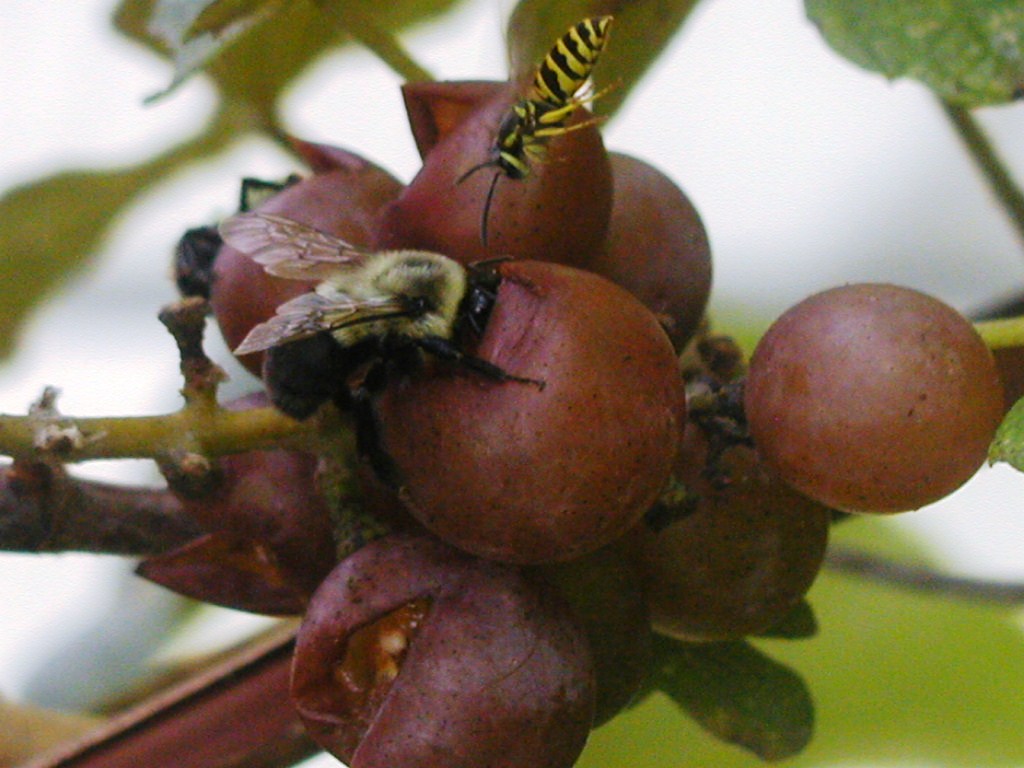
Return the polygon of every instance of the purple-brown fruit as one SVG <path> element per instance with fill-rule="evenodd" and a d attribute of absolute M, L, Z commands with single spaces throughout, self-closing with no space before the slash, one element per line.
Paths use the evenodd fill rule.
<path fill-rule="evenodd" d="M 596 275 L 553 263 L 508 261 L 498 266 L 502 278 L 495 305 L 475 354 L 511 374 L 544 383 L 498 382 L 456 366 L 439 366 L 390 387 L 378 402 L 383 443 L 404 476 L 404 500 L 415 517 L 446 541 L 480 556 L 511 562 L 534 563 L 573 559 L 609 543 L 630 528 L 657 497 L 671 472 L 685 419 L 685 399 L 674 350 L 656 318 L 627 291 Z"/>
<path fill-rule="evenodd" d="M 258 211 L 279 215 L 311 226 L 358 246 L 368 246 L 372 239 L 379 209 L 398 194 L 402 185 L 385 171 L 360 157 L 341 149 L 297 142 L 295 146 L 314 169 L 314 174 L 282 190 L 258 207 Z M 214 278 L 211 295 L 211 306 L 229 348 L 236 348 L 255 325 L 272 317 L 278 307 L 286 301 L 313 288 L 316 282 L 305 282 L 271 276 L 248 256 L 225 244 L 220 250 L 214 263 Z M 264 353 L 258 352 L 239 357 L 240 362 L 256 375 L 260 375 Z"/>
<path fill-rule="evenodd" d="M 614 181 L 614 199 L 605 247 L 589 258 L 583 266 L 619 284 L 634 294 L 662 321 L 676 349 L 681 349 L 695 332 L 705 311 L 711 287 L 712 267 L 708 238 L 698 213 L 688 198 L 670 178 L 644 161 L 619 153 L 609 153 Z"/>
<path fill-rule="evenodd" d="M 314 590 L 337 561 L 328 507 L 316 484 L 317 458 L 309 454 L 287 450 L 266 450 L 227 455 L 218 460 L 211 488 L 202 494 L 179 491 L 172 478 L 170 484 L 187 511 L 208 534 L 172 552 L 148 558 L 140 567 L 140 574 L 151 580 L 195 598 L 241 610 L 272 614 L 300 613 Z M 264 407 L 270 403 L 262 392 L 226 404 L 231 410 Z"/>
<path fill-rule="evenodd" d="M 631 536 L 642 575 L 653 627 L 661 632 L 686 641 L 718 641 L 735 639 L 767 629 L 786 617 L 810 588 L 822 564 L 832 515 L 824 506 L 792 490 L 758 461 L 755 451 L 741 445 L 728 450 L 717 463 L 714 483 L 704 473 L 707 442 L 698 428 L 690 426 L 677 468 L 688 492 L 697 497 L 695 508 L 684 510 L 679 518 L 658 531 L 642 521 Z"/>
<path fill-rule="evenodd" d="M 373 542 L 343 561 L 316 592 L 298 635 L 293 667 L 292 698 L 312 738 L 352 768 L 435 768 L 439 766 L 488 766 L 492 768 L 570 768 L 581 750 L 592 722 L 594 698 L 592 667 L 586 640 L 563 600 L 550 587 L 512 567 L 473 558 L 428 537 L 393 536 Z"/>
<path fill-rule="evenodd" d="M 482 243 L 481 225 L 487 194 L 498 168 L 485 167 L 459 181 L 471 168 L 492 159 L 499 124 L 520 96 L 523 88 L 507 83 L 452 83 L 408 84 L 403 90 L 420 151 L 426 150 L 423 167 L 407 188 L 384 211 L 377 239 L 378 248 L 414 248 L 439 252 L 464 263 L 506 256 L 579 265 L 602 245 L 607 230 L 612 198 L 612 178 L 609 162 L 596 124 L 549 139 L 544 157 L 529 161 L 529 174 L 523 179 L 499 178 L 489 210 L 487 246 Z M 567 122 L 574 126 L 593 117 L 582 108 Z M 472 110 L 466 106 L 466 98 L 479 98 Z M 428 118 L 436 108 L 442 114 Z"/>
<path fill-rule="evenodd" d="M 946 496 L 968 480 L 982 464 L 1003 412 L 1003 391 L 992 355 L 969 321 L 943 302 L 914 290 L 884 283 L 841 286 L 816 294 L 787 310 L 769 329 L 752 354 L 745 392 L 745 408 L 751 435 L 763 460 L 793 487 L 811 497 L 842 510 L 885 513 L 914 509 Z"/>
<path fill-rule="evenodd" d="M 421 159 L 425 159 L 436 144 L 454 130 L 483 103 L 507 89 L 507 83 L 490 81 L 450 81 L 446 82 L 422 82 L 406 83 L 402 88 L 403 99 L 415 143 Z"/>
<path fill-rule="evenodd" d="M 621 539 L 597 551 L 576 560 L 540 566 L 538 570 L 555 584 L 571 606 L 588 638 L 594 667 L 596 688 L 595 728 L 610 720 L 630 703 L 646 680 L 651 661 L 651 632 L 649 616 L 640 574 L 627 541 Z"/>

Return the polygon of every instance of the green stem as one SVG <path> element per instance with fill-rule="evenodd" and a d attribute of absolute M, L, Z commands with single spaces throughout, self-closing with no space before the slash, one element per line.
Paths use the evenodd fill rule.
<path fill-rule="evenodd" d="M 160 416 L 79 418 L 61 417 L 52 421 L 30 416 L 0 415 L 0 453 L 16 457 L 51 457 L 67 462 L 112 458 L 154 458 L 188 452 L 212 456 L 291 444 L 309 444 L 316 439 L 316 420 L 299 423 L 271 407 L 239 411 L 220 409 L 194 409 L 187 407 L 177 412 Z M 48 450 L 40 446 L 40 433 L 52 425 L 70 436 L 57 448 Z"/>
<path fill-rule="evenodd" d="M 1024 347 L 1024 316 L 975 322 L 974 326 L 976 330 L 990 349 L 997 349 L 1015 347 Z"/>
<path fill-rule="evenodd" d="M 345 32 L 360 42 L 407 82 L 434 81 L 433 76 L 415 61 L 391 33 L 383 29 L 373 21 L 371 17 L 354 7 L 352 3 L 328 0 L 317 0 L 317 6 Z"/>
<path fill-rule="evenodd" d="M 943 101 L 942 107 L 979 168 L 985 176 L 992 190 L 1004 208 L 1022 241 L 1024 241 L 1024 193 L 1015 182 L 990 141 L 969 110 Z"/>

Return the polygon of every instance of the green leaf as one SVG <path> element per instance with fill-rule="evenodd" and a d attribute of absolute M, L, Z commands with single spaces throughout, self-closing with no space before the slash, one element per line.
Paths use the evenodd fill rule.
<path fill-rule="evenodd" d="M 134 41 L 142 44 L 160 56 L 168 59 L 172 58 L 171 49 L 161 40 L 150 32 L 148 24 L 153 12 L 156 0 L 123 0 L 112 16 L 115 29 L 125 36 Z"/>
<path fill-rule="evenodd" d="M 860 66 L 883 74 L 890 78 L 908 77 L 920 80 L 944 99 L 956 105 L 968 108 L 1003 103 L 1019 97 L 1024 86 L 1024 3 L 1015 0 L 805 0 L 807 14 L 835 50 Z"/>
<path fill-rule="evenodd" d="M 0 304 L 0 325 L 5 331 L 0 337 L 0 357 L 12 352 L 17 340 L 17 331 L 29 310 L 58 285 L 82 268 L 95 253 L 113 217 L 153 176 L 149 166 L 127 171 L 113 172 L 80 171 L 62 173 L 14 188 L 0 197 L 0 221 L 8 222 L 0 230 L 0 286 L 4 287 Z"/>
<path fill-rule="evenodd" d="M 318 56 L 339 42 L 339 35 L 310 2 L 290 2 L 275 15 L 270 24 L 257 19 L 229 39 L 215 40 L 208 34 L 199 36 L 185 46 L 188 50 L 179 54 L 168 41 L 151 30 L 150 19 L 155 17 L 160 0 L 124 0 L 116 15 L 116 25 L 126 36 L 143 43 L 172 61 L 175 67 L 171 84 L 160 93 L 165 94 L 182 82 L 195 68 L 181 57 L 190 57 L 195 65 L 202 66 L 218 86 L 223 100 L 247 106 L 251 111 L 251 126 L 257 129 L 275 125 L 277 99 L 285 88 Z M 183 12 L 178 26 L 185 30 L 198 15 L 194 7 L 191 14 Z"/>
<path fill-rule="evenodd" d="M 759 633 L 758 637 L 795 640 L 811 638 L 818 633 L 818 623 L 812 607 L 807 600 L 802 600 L 794 609 L 775 625 Z"/>
<path fill-rule="evenodd" d="M 276 9 L 272 6 L 278 6 L 282 0 L 206 0 L 195 4 L 201 7 L 192 24 L 186 28 L 181 38 L 185 42 L 205 33 L 217 36 L 229 34 L 229 30 L 239 24 L 255 18 L 262 14 L 271 13 Z"/>
<path fill-rule="evenodd" d="M 326 16 L 338 27 L 358 41 L 407 82 L 424 82 L 433 80 L 432 76 L 408 55 L 395 35 L 382 25 L 379 13 L 370 13 L 360 8 L 358 3 L 347 0 L 321 0 L 320 4 Z"/>
<path fill-rule="evenodd" d="M 5 224 L 0 230 L 0 325 L 5 331 L 0 337 L 0 358 L 9 355 L 16 345 L 19 328 L 30 310 L 65 280 L 87 265 L 102 245 L 104 236 L 120 212 L 141 192 L 183 165 L 220 150 L 226 143 L 239 135 L 237 118 L 231 110 L 221 113 L 199 137 L 137 166 L 122 169 L 66 171 L 12 188 L 0 195 L 0 218 Z"/>
<path fill-rule="evenodd" d="M 990 464 L 1001 462 L 1006 462 L 1019 471 L 1024 472 L 1024 398 L 1017 401 L 1004 418 L 998 429 L 989 449 L 988 459 Z"/>
<path fill-rule="evenodd" d="M 813 729 L 814 711 L 809 692 L 799 676 L 744 642 L 687 644 L 656 635 L 654 646 L 656 661 L 654 683 L 698 723 L 721 740 L 743 747 L 765 760 L 777 760 L 799 753 L 809 742 Z"/>
<path fill-rule="evenodd" d="M 797 754 L 805 748 L 813 732 L 814 712 L 810 694 L 804 682 L 796 673 L 744 642 L 729 642 L 705 644 L 686 644 L 656 635 L 656 653 L 662 666 L 656 672 L 659 688 L 701 726 L 722 741 L 745 748 L 764 760 L 777 760 Z"/>
<path fill-rule="evenodd" d="M 825 571 L 809 594 L 822 629 L 814 639 L 804 642 L 756 641 L 777 660 L 798 669 L 814 696 L 816 731 L 806 751 L 785 761 L 786 768 L 818 768 L 841 765 L 928 765 L 946 768 L 1001 768 L 1024 765 L 1024 743 L 1019 730 L 1024 717 L 1024 635 L 1013 610 L 905 591 Z M 758 758 L 709 737 L 664 695 L 656 694 L 594 732 L 576 768 L 755 768 L 762 765 Z M 908 560 L 921 559 L 921 548 L 912 546 L 898 528 L 883 520 L 857 518 L 834 529 L 834 538 L 844 544 Z"/>
<path fill-rule="evenodd" d="M 689 15 L 698 0 L 635 0 L 625 3 L 615 0 L 520 0 L 511 16 L 508 27 L 508 44 L 513 78 L 529 76 L 559 38 L 574 24 L 585 18 L 610 14 L 615 16 L 609 41 L 592 73 L 596 92 L 612 87 L 594 103 L 594 111 L 605 116 L 612 116 L 625 100 L 632 88 L 661 53 Z"/>
<path fill-rule="evenodd" d="M 344 6 L 347 18 L 359 18 L 361 23 L 350 28 L 339 24 L 337 13 L 325 14 L 316 2 L 261 3 L 259 12 L 240 16 L 218 36 L 206 31 L 184 44 L 188 60 L 177 63 L 172 87 L 200 66 L 216 83 L 224 100 L 244 105 L 251 110 L 251 127 L 263 128 L 276 126 L 276 107 L 279 96 L 308 66 L 327 51 L 350 42 L 371 24 L 380 36 L 440 14 L 454 5 L 457 0 L 396 0 L 387 4 L 369 0 L 349 0 Z M 175 61 L 175 48 L 149 28 L 149 21 L 159 9 L 158 4 L 171 3 L 190 7 L 180 9 L 175 28 L 186 36 L 193 23 L 202 23 L 200 14 L 210 0 L 190 4 L 185 0 L 124 0 L 116 13 L 116 25 L 125 35 L 144 44 L 164 57 Z"/>
<path fill-rule="evenodd" d="M 149 33 L 160 41 L 173 55 L 174 71 L 170 84 L 163 90 L 153 95 L 150 100 L 161 97 L 172 91 L 244 33 L 279 9 L 279 2 L 248 3 L 248 13 L 236 3 L 229 3 L 233 8 L 204 21 L 203 16 L 212 8 L 223 7 L 222 3 L 198 2 L 194 0 L 156 0 L 147 27 Z M 223 26 L 208 29 L 211 24 Z"/>

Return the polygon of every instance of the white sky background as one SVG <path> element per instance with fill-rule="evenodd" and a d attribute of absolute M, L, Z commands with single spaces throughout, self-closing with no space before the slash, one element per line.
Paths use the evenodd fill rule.
<path fill-rule="evenodd" d="M 715 259 L 714 304 L 767 319 L 815 290 L 849 281 L 892 281 L 923 289 L 965 310 L 1024 286 L 1024 252 L 930 95 L 916 83 L 892 83 L 851 66 L 829 51 L 805 19 L 798 0 L 709 0 L 605 131 L 608 146 L 655 162 L 695 200 L 709 231 Z M 281 177 L 296 167 L 272 146 L 253 142 L 236 148 L 217 162 L 188 170 L 149 194 L 114 227 L 103 259 L 37 315 L 24 339 L 24 353 L 0 371 L 0 412 L 22 412 L 47 383 L 62 388 L 61 410 L 75 415 L 156 413 L 177 407 L 177 361 L 172 342 L 154 317 L 159 306 L 173 298 L 168 266 L 172 246 L 185 228 L 210 221 L 232 211 L 240 176 Z M 0 190 L 68 166 L 91 167 L 137 162 L 174 142 L 213 106 L 210 87 L 199 78 L 155 106 L 143 107 L 142 98 L 164 86 L 170 75 L 163 62 L 108 32 L 109 0 L 81 0 L 56 6 L 23 0 L 0 0 Z M 0 556 L 0 695 L 17 697 L 55 653 L 86 667 L 85 651 L 69 652 L 61 645 L 96 616 L 91 606 L 133 600 L 155 606 L 150 632 L 160 634 L 170 607 L 155 593 L 133 585 L 115 599 L 107 585 L 125 570 L 121 562 L 92 556 Z M 353 148 L 408 181 L 419 165 L 393 76 L 368 53 L 355 52 L 327 59 L 310 73 L 287 100 L 288 127 L 298 136 Z M 1024 579 L 1022 485 L 1010 471 L 994 470 L 938 506 L 904 517 L 899 524 L 920 531 L 949 557 L 951 567 L 996 577 Z M 406 38 L 414 56 L 441 79 L 503 77 L 502 25 L 512 0 L 475 0 L 455 15 Z M 984 110 L 979 115 L 1022 181 L 1024 177 L 1024 105 Z M 154 480 L 148 465 L 133 462 L 86 467 L 98 477 Z M 213 338 L 208 349 L 222 363 L 229 355 Z M 253 384 L 234 367 L 236 388 Z"/>

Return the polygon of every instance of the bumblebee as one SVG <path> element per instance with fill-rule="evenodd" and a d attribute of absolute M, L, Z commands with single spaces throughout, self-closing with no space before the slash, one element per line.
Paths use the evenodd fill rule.
<path fill-rule="evenodd" d="M 492 268 L 466 267 L 441 254 L 412 250 L 374 252 L 360 249 L 340 239 L 286 218 L 252 211 L 230 217 L 218 227 L 222 240 L 260 264 L 268 274 L 288 279 L 319 282 L 315 289 L 281 304 L 272 318 L 255 326 L 234 351 L 240 355 L 265 350 L 264 377 L 270 398 L 281 411 L 299 420 L 308 418 L 328 400 L 354 413 L 358 448 L 385 482 L 397 486 L 397 471 L 379 442 L 374 400 L 394 374 L 407 374 L 422 365 L 424 353 L 453 362 L 489 379 L 543 385 L 537 381 L 512 375 L 492 363 L 463 352 L 456 341 L 468 333 L 481 333 L 494 301 L 499 278 Z"/>
<path fill-rule="evenodd" d="M 201 297 L 209 300 L 214 276 L 214 262 L 222 243 L 217 227 L 208 225 L 189 229 L 182 236 L 176 245 L 174 257 L 174 279 L 180 295 L 184 297 Z"/>
<path fill-rule="evenodd" d="M 568 30 L 555 44 L 538 67 L 525 97 L 513 105 L 500 122 L 489 158 L 465 172 L 455 183 L 460 183 L 481 169 L 492 167 L 496 169 L 485 199 L 481 222 L 481 240 L 486 247 L 488 218 L 498 180 L 502 175 L 514 180 L 522 180 L 530 174 L 530 160 L 542 157 L 547 141 L 553 137 L 589 126 L 594 120 L 567 126 L 567 122 L 577 109 L 596 98 L 599 94 L 580 95 L 607 41 L 613 17 L 609 15 L 584 19 Z"/>

